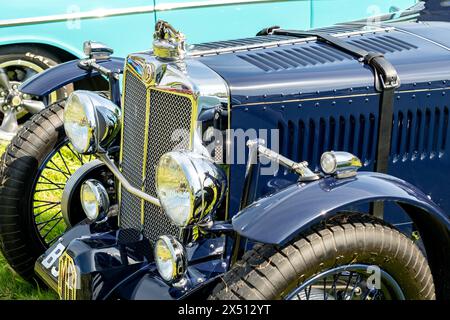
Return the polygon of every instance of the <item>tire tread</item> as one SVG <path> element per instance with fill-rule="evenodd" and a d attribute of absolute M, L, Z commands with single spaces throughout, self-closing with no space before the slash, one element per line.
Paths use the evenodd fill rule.
<path fill-rule="evenodd" d="M 367 215 L 351 214 L 341 220 L 337 220 L 315 229 L 308 234 L 300 236 L 282 248 L 272 245 L 258 245 L 252 250 L 245 253 L 241 261 L 235 264 L 230 271 L 223 276 L 222 280 L 212 292 L 210 299 L 231 299 L 236 300 L 251 299 L 277 299 L 286 294 L 285 290 L 293 283 L 299 283 L 323 270 L 339 264 L 351 263 L 359 259 L 358 255 L 364 255 L 364 260 L 373 263 L 385 263 L 386 267 L 393 270 L 401 264 L 402 271 L 396 274 L 405 274 L 401 280 L 406 284 L 407 299 L 435 299 L 433 280 L 429 266 L 424 256 L 413 242 L 394 228 L 384 222 Z M 355 253 L 359 247 L 360 254 Z M 406 279 L 411 279 L 409 284 Z"/>

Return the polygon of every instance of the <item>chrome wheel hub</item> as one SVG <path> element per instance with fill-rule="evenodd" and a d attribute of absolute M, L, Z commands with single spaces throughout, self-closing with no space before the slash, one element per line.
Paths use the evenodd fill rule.
<path fill-rule="evenodd" d="M 404 300 L 405 296 L 395 279 L 384 270 L 375 266 L 371 266 L 363 264 L 355 264 L 353 265 L 346 265 L 333 268 L 322 272 L 314 276 L 300 284 L 285 297 L 286 300 Z"/>
<path fill-rule="evenodd" d="M 22 94 L 18 89 L 21 83 L 22 82 L 11 80 L 8 74 L 5 70 L 0 68 L 0 112 L 3 113 L 3 119 L 0 128 L 0 140 L 11 140 L 18 131 L 19 127 L 17 119 L 19 118 L 28 112 L 33 114 L 38 112 L 45 108 L 45 106 L 43 102 L 37 100 L 33 100 L 32 97 L 26 94 Z"/>

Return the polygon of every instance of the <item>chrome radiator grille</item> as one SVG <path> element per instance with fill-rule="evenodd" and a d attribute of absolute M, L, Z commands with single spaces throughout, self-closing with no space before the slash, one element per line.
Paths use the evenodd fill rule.
<path fill-rule="evenodd" d="M 151 195 L 156 197 L 155 182 L 155 172 L 156 166 L 160 158 L 164 153 L 177 149 L 185 149 L 189 148 L 189 141 L 192 113 L 192 104 L 189 98 L 165 92 L 154 90 L 150 90 L 150 111 L 148 139 L 148 151 L 146 165 L 146 172 L 145 191 Z M 168 218 L 161 209 L 149 203 L 145 203 L 144 233 L 150 240 L 154 241 L 161 234 L 166 234 L 179 235 L 178 227 L 172 225 Z"/>
<path fill-rule="evenodd" d="M 160 158 L 164 153 L 177 149 L 187 149 L 190 145 L 190 138 L 186 139 L 186 133 L 190 133 L 193 106 L 191 99 L 186 96 L 170 92 L 162 91 L 152 88 L 146 88 L 140 80 L 132 72 L 127 72 L 125 85 L 123 137 L 121 166 L 124 175 L 136 188 L 142 188 L 152 196 L 156 196 L 155 183 L 155 169 Z M 142 205 L 142 201 L 122 189 L 121 198 L 121 204 L 120 223 L 122 228 L 142 229 L 145 235 L 153 243 L 161 234 L 170 234 L 179 237 L 179 228 L 172 224 L 161 208 L 149 203 Z M 149 99 L 149 112 L 146 112 L 146 106 Z M 144 126 L 148 117 L 148 127 Z M 146 180 L 142 182 L 143 172 Z M 144 224 L 142 225 L 142 213 L 144 218 Z"/>

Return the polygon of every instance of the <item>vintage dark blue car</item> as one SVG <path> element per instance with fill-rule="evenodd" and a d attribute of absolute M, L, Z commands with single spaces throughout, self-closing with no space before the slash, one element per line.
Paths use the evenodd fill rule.
<path fill-rule="evenodd" d="M 304 32 L 271 27 L 251 38 L 187 46 L 185 36 L 162 20 L 156 26 L 152 51 L 131 54 L 124 60 L 111 57 L 111 49 L 92 41 L 85 44 L 86 59 L 66 63 L 42 73 L 20 86 L 21 93 L 42 97 L 76 80 L 101 75 L 110 81 L 109 92 L 74 91 L 67 100 L 62 100 L 34 116 L 12 141 L 2 160 L 0 193 L 0 247 L 11 266 L 26 279 L 39 279 L 59 293 L 61 299 L 296 299 L 301 300 L 448 299 L 450 295 L 450 187 L 450 131 L 449 127 L 450 65 L 450 23 L 443 22 L 379 24 L 351 23 Z"/>

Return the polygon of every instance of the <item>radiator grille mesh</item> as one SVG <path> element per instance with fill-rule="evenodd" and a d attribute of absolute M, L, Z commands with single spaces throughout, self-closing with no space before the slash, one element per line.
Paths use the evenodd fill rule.
<path fill-rule="evenodd" d="M 190 98 L 156 90 L 152 90 L 150 96 L 150 102 L 151 106 L 149 123 L 150 125 L 148 135 L 148 151 L 146 167 L 146 172 L 145 191 L 151 195 L 156 196 L 155 183 L 155 172 L 156 166 L 160 158 L 164 153 L 177 149 L 188 149 L 190 144 L 190 132 L 192 113 L 192 104 Z M 178 235 L 179 231 L 177 227 L 173 225 L 161 209 L 146 202 L 145 208 L 144 231 L 147 237 L 152 241 L 156 240 L 158 236 L 164 233 L 167 234 Z"/>
<path fill-rule="evenodd" d="M 123 174 L 133 186 L 140 189 L 144 186 L 144 191 L 156 197 L 155 182 L 155 169 L 160 158 L 164 153 L 177 149 L 188 149 L 190 145 L 190 135 L 193 104 L 188 97 L 146 87 L 133 73 L 127 71 L 124 102 L 122 158 L 121 166 Z M 179 228 L 172 224 L 161 208 L 149 203 L 144 203 L 144 225 L 141 224 L 142 200 L 122 189 L 121 196 L 121 204 L 120 223 L 122 228 L 129 229 L 143 230 L 146 237 L 153 243 L 160 235 L 168 234 L 179 236 Z M 147 98 L 150 102 L 150 111 L 146 114 Z M 145 181 L 142 183 L 142 173 L 145 166 Z M 145 146 L 145 131 L 148 135 L 147 146 Z M 149 127 L 145 127 L 147 114 Z M 144 165 L 145 151 L 148 157 Z"/>
<path fill-rule="evenodd" d="M 142 186 L 143 157 L 145 124 L 145 110 L 147 95 L 147 91 L 145 85 L 141 83 L 139 79 L 129 72 L 126 75 L 126 88 L 124 100 L 123 127 L 122 162 L 121 166 L 124 177 L 135 187 L 140 189 Z M 120 223 L 122 228 L 128 228 L 141 229 L 141 200 L 132 195 L 122 188 L 121 197 L 121 208 Z"/>

